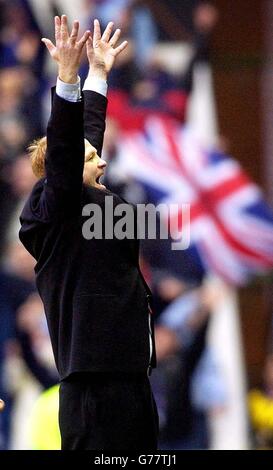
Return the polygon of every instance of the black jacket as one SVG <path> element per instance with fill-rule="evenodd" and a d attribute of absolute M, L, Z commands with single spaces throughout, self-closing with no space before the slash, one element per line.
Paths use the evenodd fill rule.
<path fill-rule="evenodd" d="M 37 287 L 44 304 L 57 367 L 62 380 L 75 372 L 96 371 L 145 372 L 149 364 L 148 304 L 150 292 L 140 272 L 138 261 L 138 253 L 139 245 L 137 240 L 97 239 L 86 240 L 82 234 L 82 226 L 86 219 L 82 214 L 82 209 L 86 204 L 95 203 L 99 205 L 104 213 L 106 196 L 113 195 L 113 207 L 124 201 L 109 191 L 83 185 L 82 179 L 84 160 L 84 135 L 101 155 L 107 101 L 105 97 L 95 92 L 85 90 L 82 102 L 72 103 L 64 100 L 55 94 L 53 98 L 52 111 L 47 130 L 46 178 L 39 180 L 33 189 L 20 218 L 21 223 L 20 240 L 37 261 L 35 268 Z M 151 364 L 155 365 L 154 355 Z"/>

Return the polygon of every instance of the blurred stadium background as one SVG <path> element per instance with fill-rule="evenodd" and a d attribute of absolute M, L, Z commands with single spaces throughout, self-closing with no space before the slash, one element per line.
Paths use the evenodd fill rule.
<path fill-rule="evenodd" d="M 193 233 L 194 247 L 171 256 L 169 243 L 144 243 L 142 253 L 143 271 L 155 294 L 156 331 L 159 365 L 151 378 L 160 413 L 160 449 L 273 449 L 273 354 L 272 319 L 273 217 L 271 212 L 273 205 L 273 4 L 268 0 L 230 1 L 166 0 L 0 0 L 0 369 L 0 396 L 7 403 L 0 417 L 0 449 L 58 449 L 59 438 L 56 426 L 58 379 L 53 360 L 42 306 L 34 286 L 33 262 L 20 243 L 18 237 L 20 211 L 35 181 L 26 152 L 27 147 L 33 139 L 44 135 L 50 110 L 50 89 L 56 82 L 56 71 L 49 62 L 40 37 L 53 37 L 53 16 L 66 13 L 69 19 L 79 19 L 83 28 L 90 28 L 96 16 L 103 24 L 112 19 L 130 41 L 126 55 L 117 65 L 109 80 L 109 114 L 103 155 L 108 161 L 107 186 L 133 202 L 158 202 L 176 197 L 160 179 L 160 170 L 149 174 L 139 148 L 137 154 L 128 151 L 137 131 L 146 137 L 151 132 L 152 153 L 164 153 L 164 128 L 176 133 L 177 127 L 194 132 L 193 146 L 202 147 L 201 162 L 192 160 L 192 173 L 196 162 L 198 178 L 205 177 L 210 164 L 229 166 L 230 154 L 241 166 L 231 168 L 254 190 L 257 200 L 248 210 L 253 219 L 246 224 L 244 201 L 236 201 L 237 231 L 240 235 L 239 244 L 217 244 L 214 231 L 207 231 L 201 220 Z M 194 187 L 201 202 L 201 211 L 213 204 L 197 181 Z M 250 181 L 246 182 L 241 172 L 245 171 L 263 192 L 258 194 Z M 189 186 L 197 174 L 183 176 Z M 87 68 L 83 58 L 81 77 L 83 82 Z M 214 219 L 209 207 L 205 215 Z M 224 198 L 226 189 L 223 185 L 220 197 Z M 249 243 L 253 252 L 249 261 Z M 163 134 L 153 134 L 158 127 Z"/>

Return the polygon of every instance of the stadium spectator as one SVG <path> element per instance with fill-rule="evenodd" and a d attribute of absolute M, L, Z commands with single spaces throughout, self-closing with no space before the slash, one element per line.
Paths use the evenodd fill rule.
<path fill-rule="evenodd" d="M 207 282 L 200 287 L 195 287 L 167 272 L 157 283 L 157 295 L 161 300 L 161 312 L 157 315 L 156 326 L 156 339 L 158 363 L 158 367 L 152 378 L 152 384 L 159 410 L 160 422 L 160 449 L 205 449 L 210 447 L 210 433 L 208 421 L 212 413 L 221 412 L 225 407 L 227 400 L 225 385 L 212 350 L 207 346 L 206 335 L 210 313 L 217 299 L 218 295 Z"/>

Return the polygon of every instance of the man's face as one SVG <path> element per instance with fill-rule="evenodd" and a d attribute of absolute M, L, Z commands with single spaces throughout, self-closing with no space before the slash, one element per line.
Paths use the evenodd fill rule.
<path fill-rule="evenodd" d="M 104 185 L 99 182 L 100 177 L 104 174 L 104 170 L 106 166 L 106 162 L 99 157 L 95 148 L 91 145 L 87 139 L 85 139 L 85 160 L 83 176 L 83 180 L 85 184 L 95 187 L 99 189 L 106 189 Z"/>

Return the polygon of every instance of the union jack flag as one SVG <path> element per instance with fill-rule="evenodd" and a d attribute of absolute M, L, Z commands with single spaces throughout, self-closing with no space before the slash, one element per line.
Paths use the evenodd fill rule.
<path fill-rule="evenodd" d="M 125 135 L 121 143 L 120 160 L 125 171 L 145 187 L 150 202 L 156 204 L 163 203 L 180 205 L 185 203 L 190 204 L 190 230 L 191 238 L 189 250 L 196 249 L 204 270 L 217 274 L 230 283 L 237 285 L 244 285 L 252 275 L 265 273 L 273 268 L 273 214 L 269 208 L 259 187 L 253 183 L 234 159 L 216 150 L 205 148 L 190 128 L 178 126 L 175 122 L 154 116 L 147 119 L 144 132 L 131 132 Z M 179 216 L 179 232 L 182 228 L 183 219 L 182 212 Z"/>

